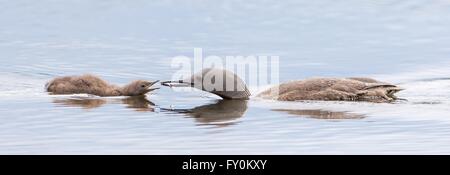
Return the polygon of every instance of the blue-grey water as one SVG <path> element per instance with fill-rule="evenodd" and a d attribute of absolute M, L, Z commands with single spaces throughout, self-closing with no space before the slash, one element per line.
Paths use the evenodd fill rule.
<path fill-rule="evenodd" d="M 450 154 L 450 10 L 450 0 L 413 0 L 407 1 L 387 0 L 305 1 L 289 0 L 281 1 L 255 0 L 245 1 L 167 0 L 163 1 L 85 0 L 70 0 L 14 1 L 0 0 L 0 154 Z M 97 98 L 81 96 L 50 96 L 44 90 L 44 83 L 57 76 L 93 73 L 120 85 L 135 79 L 163 80 L 170 79 L 176 70 L 171 67 L 171 58 L 181 55 L 192 56 L 194 48 L 203 48 L 204 55 L 276 55 L 280 57 L 280 81 L 326 76 L 338 77 L 355 76 L 366 76 L 398 84 L 406 89 L 398 95 L 409 100 L 390 104 L 331 102 L 278 102 L 253 99 L 248 101 L 230 103 L 205 93 L 198 92 L 182 93 L 163 88 L 149 95 L 146 99 L 114 98 Z M 191 112 L 168 111 L 163 109 L 185 109 Z"/>

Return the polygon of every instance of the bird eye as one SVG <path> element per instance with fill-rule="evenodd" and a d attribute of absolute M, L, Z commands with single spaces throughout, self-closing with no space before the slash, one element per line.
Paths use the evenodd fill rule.
<path fill-rule="evenodd" d="M 141 85 L 142 88 L 146 87 L 146 85 Z"/>

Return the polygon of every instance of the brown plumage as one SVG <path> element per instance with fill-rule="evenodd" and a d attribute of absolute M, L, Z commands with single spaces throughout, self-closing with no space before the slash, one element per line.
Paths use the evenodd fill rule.
<path fill-rule="evenodd" d="M 76 76 L 69 76 L 56 78 L 49 82 L 46 86 L 46 90 L 52 94 L 80 94 L 82 93 L 95 95 L 100 96 L 136 96 L 143 95 L 149 92 L 158 89 L 150 87 L 159 81 L 152 82 L 141 80 L 136 80 L 125 86 L 121 87 L 114 85 L 112 85 L 96 76 L 87 74 L 86 75 Z"/>
<path fill-rule="evenodd" d="M 382 103 L 392 102 L 398 98 L 394 94 L 402 90 L 401 88 L 391 84 L 382 82 L 369 78 L 314 78 L 298 81 L 287 82 L 265 91 L 259 94 L 258 97 L 283 101 L 317 100 L 326 101 L 364 101 Z"/>

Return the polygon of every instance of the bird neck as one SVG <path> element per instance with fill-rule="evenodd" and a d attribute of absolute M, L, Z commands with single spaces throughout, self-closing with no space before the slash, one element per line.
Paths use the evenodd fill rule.
<path fill-rule="evenodd" d="M 122 96 L 123 94 L 121 89 L 115 86 L 110 86 L 112 87 L 109 87 L 107 91 L 104 93 L 106 93 L 105 96 Z"/>
<path fill-rule="evenodd" d="M 122 96 L 133 96 L 137 95 L 133 87 L 133 84 L 129 84 L 122 87 L 118 88 L 117 88 L 119 92 L 120 92 Z"/>

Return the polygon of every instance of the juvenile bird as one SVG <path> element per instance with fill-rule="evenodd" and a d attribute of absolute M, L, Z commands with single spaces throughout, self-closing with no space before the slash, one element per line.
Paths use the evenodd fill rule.
<path fill-rule="evenodd" d="M 94 75 L 86 74 L 87 75 L 75 76 L 69 76 L 56 78 L 52 80 L 46 84 L 46 90 L 52 94 L 80 94 L 82 93 L 95 95 L 104 97 L 105 96 L 137 96 L 144 95 L 149 92 L 153 91 L 160 88 L 152 88 L 150 87 L 159 81 L 152 82 L 141 80 L 134 81 L 129 84 L 122 87 L 110 84 L 109 83 Z"/>

